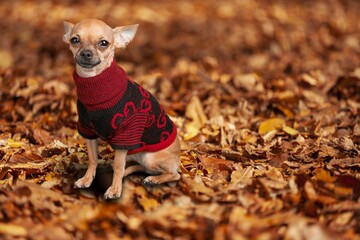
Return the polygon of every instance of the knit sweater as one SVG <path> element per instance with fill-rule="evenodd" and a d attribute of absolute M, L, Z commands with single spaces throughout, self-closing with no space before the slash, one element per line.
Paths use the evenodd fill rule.
<path fill-rule="evenodd" d="M 79 118 L 77 125 L 79 134 L 87 139 L 93 139 L 100 138 L 109 143 L 115 149 L 128 150 L 128 154 L 132 154 L 145 151 L 159 151 L 171 145 L 176 138 L 177 132 L 175 125 L 168 116 L 153 95 L 152 95 L 141 86 L 128 78 L 125 72 L 114 60 L 111 66 L 95 77 L 82 78 L 75 71 L 73 75 L 78 97 L 77 105 Z"/>

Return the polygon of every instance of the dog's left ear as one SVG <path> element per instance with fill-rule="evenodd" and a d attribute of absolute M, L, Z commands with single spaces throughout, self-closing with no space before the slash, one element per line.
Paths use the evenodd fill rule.
<path fill-rule="evenodd" d="M 71 32 L 72 28 L 73 29 L 74 26 L 75 25 L 69 22 L 64 21 L 64 30 L 63 41 L 67 43 L 69 43 Z"/>
<path fill-rule="evenodd" d="M 123 26 L 114 28 L 113 31 L 115 42 L 115 47 L 118 48 L 125 48 L 133 39 L 137 31 L 139 24 L 134 24 L 136 25 Z"/>

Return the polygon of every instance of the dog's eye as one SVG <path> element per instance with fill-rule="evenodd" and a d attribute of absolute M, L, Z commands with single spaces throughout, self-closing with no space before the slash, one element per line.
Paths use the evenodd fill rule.
<path fill-rule="evenodd" d="M 105 40 L 101 40 L 98 44 L 99 44 L 99 46 L 104 48 L 108 46 L 109 44 L 109 42 Z"/>
<path fill-rule="evenodd" d="M 70 39 L 70 43 L 75 44 L 76 44 L 80 43 L 80 39 L 78 37 L 74 37 Z"/>

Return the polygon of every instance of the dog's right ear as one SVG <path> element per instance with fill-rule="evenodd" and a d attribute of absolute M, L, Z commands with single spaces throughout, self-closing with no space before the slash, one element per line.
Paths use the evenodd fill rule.
<path fill-rule="evenodd" d="M 115 47 L 118 48 L 125 48 L 133 39 L 137 31 L 139 24 L 135 24 L 135 25 L 122 26 L 114 28 L 113 31 L 115 42 Z"/>
<path fill-rule="evenodd" d="M 71 32 L 71 31 L 74 26 L 75 25 L 69 22 L 64 21 L 63 23 L 64 25 L 64 30 L 63 41 L 67 43 L 69 43 Z"/>

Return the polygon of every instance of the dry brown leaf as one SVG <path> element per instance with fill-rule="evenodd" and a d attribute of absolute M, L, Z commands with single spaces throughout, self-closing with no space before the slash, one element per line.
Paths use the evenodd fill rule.
<path fill-rule="evenodd" d="M 345 150 L 351 150 L 355 149 L 355 146 L 353 142 L 350 138 L 346 137 L 343 137 L 339 139 L 338 143 L 342 149 L 343 148 Z"/>
<path fill-rule="evenodd" d="M 54 139 L 54 137 L 50 135 L 51 134 L 47 131 L 38 127 L 37 126 L 34 130 L 33 135 L 36 141 L 41 144 L 50 144 Z"/>
<path fill-rule="evenodd" d="M 337 196 L 344 197 L 351 197 L 353 194 L 354 189 L 353 188 L 345 187 L 336 187 L 335 186 L 334 191 Z"/>
<path fill-rule="evenodd" d="M 242 187 L 248 185 L 252 183 L 253 179 L 254 168 L 250 166 L 246 168 L 239 167 L 231 173 L 231 183 L 237 185 L 235 186 Z"/>
<path fill-rule="evenodd" d="M 317 79 L 316 79 L 310 75 L 306 73 L 302 75 L 302 80 L 310 85 L 315 86 L 316 86 L 318 82 Z"/>
<path fill-rule="evenodd" d="M 185 178 L 183 179 L 186 184 L 189 191 L 192 192 L 197 195 L 200 194 L 204 194 L 211 197 L 214 195 L 214 190 L 205 186 L 200 176 L 196 175 L 194 178 L 194 179 L 189 178 Z"/>
<path fill-rule="evenodd" d="M 193 96 L 190 101 L 190 102 L 187 107 L 185 112 L 185 116 L 190 119 L 191 119 L 191 122 L 186 123 L 185 126 L 186 132 L 184 136 L 184 140 L 188 140 L 194 137 L 199 134 L 201 129 L 208 120 L 204 112 L 203 107 L 201 103 L 199 98 L 197 96 Z"/>
<path fill-rule="evenodd" d="M 259 178 L 259 180 L 267 190 L 269 188 L 276 189 L 283 189 L 287 187 L 288 186 L 288 182 L 284 179 L 282 173 L 278 170 L 274 168 L 272 168 L 267 172 L 266 177 L 263 177 Z M 269 192 L 271 192 L 270 189 Z"/>
<path fill-rule="evenodd" d="M 310 181 L 307 181 L 305 184 L 305 192 L 308 199 L 315 202 L 320 202 L 327 205 L 329 204 L 333 204 L 337 202 L 335 198 L 325 195 L 317 193 L 313 185 Z"/>
<path fill-rule="evenodd" d="M 38 155 L 31 152 L 24 152 L 22 153 L 14 154 L 10 159 L 8 162 L 10 164 L 29 164 L 29 165 L 38 163 L 39 164 L 43 164 L 44 162 L 42 157 Z M 16 166 L 11 166 L 14 167 Z"/>
<path fill-rule="evenodd" d="M 354 213 L 352 212 L 344 212 L 346 213 L 339 214 L 332 223 L 336 225 L 337 226 L 342 226 L 348 224 L 354 216 Z"/>
<path fill-rule="evenodd" d="M 360 136 L 360 124 L 358 123 L 356 124 L 355 124 L 353 132 L 354 137 L 355 136 Z"/>
<path fill-rule="evenodd" d="M 314 106 L 321 106 L 323 107 L 326 102 L 326 101 L 323 96 L 319 94 L 312 91 L 307 90 L 303 90 L 302 93 L 303 95 L 306 99 L 308 103 Z"/>
<path fill-rule="evenodd" d="M 337 238 L 334 238 L 328 234 L 326 232 L 321 225 L 315 223 L 315 224 L 311 223 L 308 219 L 302 218 L 291 222 L 291 223 L 285 235 L 285 239 L 303 240 L 322 239 L 333 239 L 335 240 Z M 304 229 L 308 229 L 305 232 Z"/>
<path fill-rule="evenodd" d="M 211 173 L 215 171 L 230 171 L 232 167 L 233 163 L 233 161 L 226 160 L 222 159 L 215 158 L 213 157 L 199 156 L 199 158 L 204 169 L 209 173 Z"/>
<path fill-rule="evenodd" d="M 348 158 L 344 158 L 346 159 L 332 159 L 329 163 L 330 165 L 334 165 L 339 166 L 343 168 L 350 167 L 359 167 L 360 165 L 360 159 Z"/>
<path fill-rule="evenodd" d="M 319 153 L 319 157 L 326 157 L 331 156 L 329 157 L 334 157 L 338 154 L 338 150 L 337 150 L 334 148 L 327 145 L 323 145 L 322 147 L 321 145 L 321 149 Z"/>

